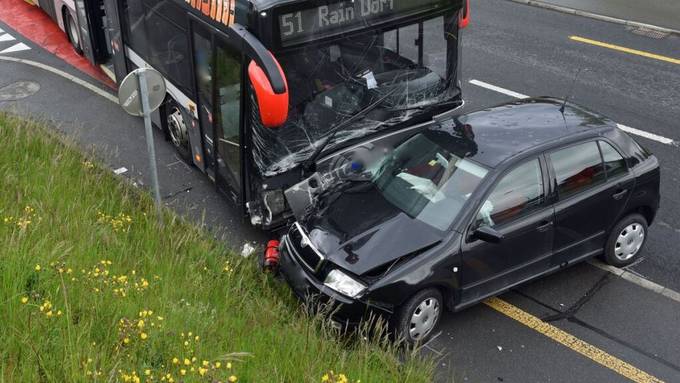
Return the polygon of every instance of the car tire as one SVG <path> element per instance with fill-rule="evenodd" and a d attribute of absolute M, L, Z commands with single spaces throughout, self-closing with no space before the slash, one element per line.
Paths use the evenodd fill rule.
<path fill-rule="evenodd" d="M 444 304 L 442 295 L 440 291 L 436 289 L 430 288 L 418 292 L 400 307 L 393 323 L 394 331 L 397 340 L 402 340 L 410 345 L 419 344 L 424 344 L 432 334 L 437 326 L 444 310 Z"/>
<path fill-rule="evenodd" d="M 174 100 L 170 99 L 164 106 L 165 116 L 165 128 L 167 137 L 175 149 L 181 159 L 189 165 L 193 164 L 188 131 L 190 122 L 181 108 Z"/>
<path fill-rule="evenodd" d="M 604 259 L 610 265 L 617 267 L 621 267 L 629 265 L 638 259 L 646 242 L 648 226 L 646 219 L 641 214 L 631 214 L 619 221 L 613 228 L 609 235 L 605 250 Z"/>
<path fill-rule="evenodd" d="M 66 32 L 68 38 L 71 44 L 74 49 L 79 55 L 83 55 L 82 45 L 81 47 L 77 24 L 74 20 L 70 13 L 67 10 L 64 14 L 64 25 Z"/>

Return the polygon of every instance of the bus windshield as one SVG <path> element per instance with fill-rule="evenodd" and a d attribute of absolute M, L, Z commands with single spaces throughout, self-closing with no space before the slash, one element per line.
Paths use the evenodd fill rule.
<path fill-rule="evenodd" d="M 308 158 L 334 127 L 340 126 L 358 114 L 362 115 L 345 126 L 334 135 L 326 150 L 376 131 L 394 126 L 420 114 L 441 112 L 443 107 L 454 108 L 461 96 L 456 82 L 457 60 L 457 30 L 455 13 L 451 10 L 450 14 L 433 17 L 390 29 L 373 29 L 340 36 L 323 44 L 311 43 L 276 54 L 287 76 L 290 95 L 290 108 L 288 122 L 279 129 L 266 129 L 254 123 L 253 136 L 255 162 L 265 177 L 282 173 Z"/>

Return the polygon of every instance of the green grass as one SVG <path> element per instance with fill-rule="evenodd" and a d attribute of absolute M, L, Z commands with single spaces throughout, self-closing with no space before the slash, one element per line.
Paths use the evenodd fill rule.
<path fill-rule="evenodd" d="M 38 124 L 0 113 L 0 313 L 0 382 L 137 381 L 160 381 L 170 373 L 173 381 L 206 382 L 227 381 L 232 374 L 240 382 L 319 382 L 328 370 L 346 374 L 351 381 L 374 382 L 423 382 L 432 380 L 433 363 L 411 356 L 405 357 L 385 341 L 348 341 L 336 339 L 320 319 L 307 317 L 286 286 L 259 272 L 254 262 L 234 255 L 202 229 L 164 211 L 164 227 L 158 225 L 150 197 L 125 183 Z"/>

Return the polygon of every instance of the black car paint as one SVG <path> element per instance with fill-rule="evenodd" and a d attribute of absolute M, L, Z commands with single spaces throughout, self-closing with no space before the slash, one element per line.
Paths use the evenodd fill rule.
<path fill-rule="evenodd" d="M 413 220 L 383 204 L 368 203 L 369 197 L 349 194 L 340 195 L 337 210 L 330 210 L 318 219 L 303 223 L 309 232 L 322 231 L 324 240 L 318 242 L 327 259 L 321 271 L 315 275 L 302 269 L 291 254 L 293 244 L 284 237 L 282 268 L 283 273 L 300 296 L 312 292 L 342 303 L 338 317 L 356 319 L 370 307 L 389 314 L 420 290 L 430 287 L 441 289 L 450 310 L 459 310 L 525 282 L 601 253 L 605 245 L 607 234 L 620 218 L 633 212 L 642 213 L 652 224 L 659 202 L 659 166 L 657 160 L 607 118 L 571 104 L 563 108 L 561 100 L 539 98 L 511 103 L 457 117 L 448 124 L 435 122 L 424 129 L 465 129 L 473 143 L 469 158 L 492 169 L 448 232 L 421 227 Z M 534 158 L 540 159 L 547 201 L 541 209 L 499 228 L 504 240 L 500 245 L 473 239 L 470 225 L 481 203 L 502 175 L 515 165 Z M 613 145 L 626 159 L 628 174 L 565 200 L 558 200 L 554 173 L 546 152 L 591 140 L 603 140 Z M 358 301 L 341 296 L 323 285 L 324 276 L 333 268 L 338 268 L 369 285 Z M 623 189 L 627 191 L 625 201 L 606 202 Z M 584 229 L 585 223 L 594 221 L 598 224 Z M 593 215 L 602 219 L 592 221 Z"/>

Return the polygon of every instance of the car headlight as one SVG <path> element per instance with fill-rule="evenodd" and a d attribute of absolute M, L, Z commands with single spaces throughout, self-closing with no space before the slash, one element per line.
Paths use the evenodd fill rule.
<path fill-rule="evenodd" d="M 324 282 L 324 285 L 344 295 L 354 298 L 358 297 L 366 288 L 366 286 L 339 270 L 336 269 L 331 271 L 327 276 Z"/>

